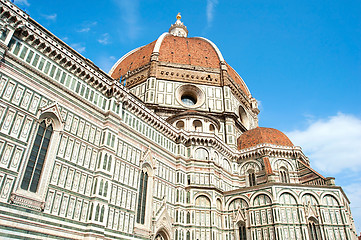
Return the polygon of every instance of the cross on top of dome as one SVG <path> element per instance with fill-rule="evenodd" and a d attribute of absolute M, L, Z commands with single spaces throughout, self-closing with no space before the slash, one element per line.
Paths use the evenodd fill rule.
<path fill-rule="evenodd" d="M 169 28 L 169 33 L 175 36 L 183 37 L 187 37 L 188 33 L 186 26 L 184 26 L 183 22 L 180 21 L 181 17 L 181 15 L 179 12 L 176 17 L 177 19 L 175 23 L 171 25 L 170 30 Z"/>

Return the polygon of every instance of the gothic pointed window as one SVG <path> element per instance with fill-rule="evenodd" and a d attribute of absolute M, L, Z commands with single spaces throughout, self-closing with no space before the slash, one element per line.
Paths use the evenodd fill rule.
<path fill-rule="evenodd" d="M 31 192 L 37 192 L 40 179 L 43 169 L 44 164 L 48 149 L 51 137 L 53 133 L 53 129 L 52 120 L 46 119 L 40 123 L 38 129 L 29 158 L 21 185 L 21 189 L 27 190 Z"/>
<path fill-rule="evenodd" d="M 99 215 L 100 207 L 99 203 L 96 208 L 95 216 L 95 220 L 98 221 L 99 219 Z"/>
<path fill-rule="evenodd" d="M 141 172 L 139 188 L 138 204 L 137 219 L 137 223 L 144 224 L 145 222 L 145 209 L 146 201 L 147 189 L 148 177 L 148 173 L 147 173 L 143 171 Z"/>
<path fill-rule="evenodd" d="M 95 204 L 91 203 L 89 213 L 88 220 L 91 220 L 92 219 L 93 209 L 93 205 Z"/>
<path fill-rule="evenodd" d="M 255 186 L 256 184 L 256 178 L 255 173 L 253 169 L 252 169 L 248 171 L 248 185 L 251 186 Z"/>
<path fill-rule="evenodd" d="M 322 237 L 320 233 L 320 228 L 316 219 L 310 217 L 308 225 L 309 236 L 310 240 L 322 240 Z"/>
<path fill-rule="evenodd" d="M 108 160 L 108 156 L 106 153 L 104 159 L 103 164 L 103 168 L 105 171 L 107 166 Z"/>
<path fill-rule="evenodd" d="M 246 231 L 246 227 L 244 223 L 243 223 L 239 225 L 239 239 L 242 240 L 247 240 Z"/>
<path fill-rule="evenodd" d="M 280 173 L 280 179 L 282 183 L 287 183 L 291 182 L 289 180 L 289 176 L 288 172 L 286 168 L 282 167 L 280 170 L 279 175 Z"/>

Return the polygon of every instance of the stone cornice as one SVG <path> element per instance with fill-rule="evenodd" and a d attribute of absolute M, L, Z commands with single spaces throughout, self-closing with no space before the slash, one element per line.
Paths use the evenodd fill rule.
<path fill-rule="evenodd" d="M 271 144 L 265 143 L 261 144 L 259 144 L 256 146 L 240 150 L 239 160 L 244 160 L 258 158 L 264 156 L 270 156 L 279 157 L 292 158 L 299 159 L 304 163 L 307 165 L 309 164 L 309 160 L 308 159 L 303 153 L 301 147 L 297 146 L 288 147 L 286 146 L 279 146 Z"/>

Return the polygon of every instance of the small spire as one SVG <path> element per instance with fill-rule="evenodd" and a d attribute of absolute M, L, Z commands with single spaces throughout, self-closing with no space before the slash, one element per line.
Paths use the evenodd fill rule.
<path fill-rule="evenodd" d="M 179 12 L 176 17 L 177 20 L 176 21 L 174 24 L 172 24 L 169 30 L 169 33 L 175 36 L 183 37 L 187 37 L 188 33 L 186 26 L 184 26 L 183 22 L 180 21 L 181 17 L 181 15 Z"/>

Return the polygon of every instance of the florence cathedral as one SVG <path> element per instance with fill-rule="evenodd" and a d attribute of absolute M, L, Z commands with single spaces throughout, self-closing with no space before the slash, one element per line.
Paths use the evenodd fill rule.
<path fill-rule="evenodd" d="M 332 177 L 324 177 L 311 167 L 312 161 L 279 130 L 258 126 L 259 111 L 256 100 L 241 77 L 225 60 L 216 45 L 206 38 L 188 36 L 188 32 L 178 13 L 176 22 L 165 32 L 152 42 L 129 52 L 116 62 L 109 73 L 103 71 L 51 33 L 10 1 L 0 0 L 0 239 L 81 239 L 220 240 L 281 240 L 286 239 L 321 240 L 355 240 L 356 234 L 348 198 Z"/>

